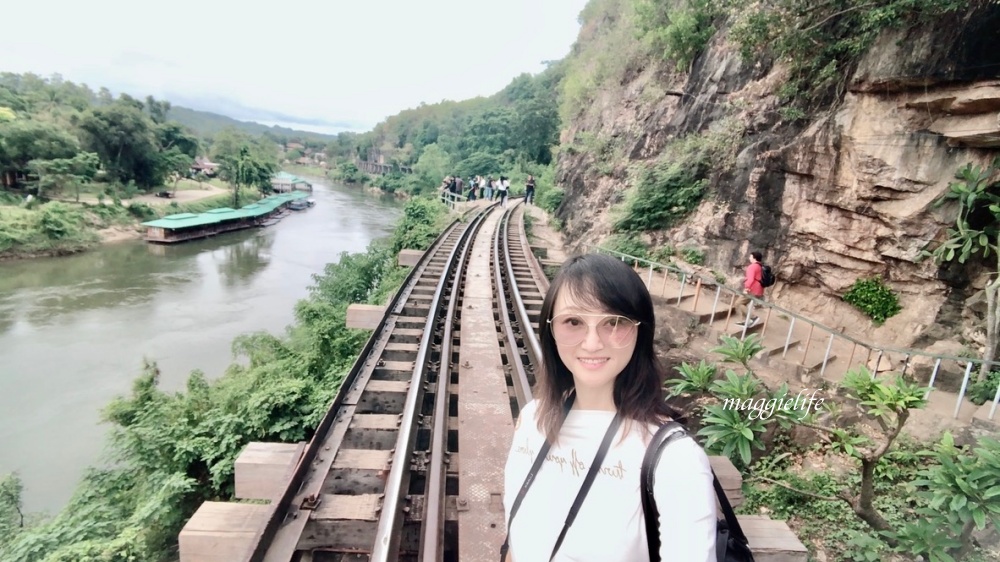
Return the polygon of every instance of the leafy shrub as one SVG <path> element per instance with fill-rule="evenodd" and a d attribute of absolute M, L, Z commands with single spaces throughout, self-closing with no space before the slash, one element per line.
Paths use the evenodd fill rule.
<path fill-rule="evenodd" d="M 621 232 L 658 230 L 670 227 L 694 210 L 700 202 L 709 183 L 701 176 L 702 172 L 698 166 L 692 167 L 682 162 L 662 161 L 650 166 L 643 167 L 637 176 L 634 187 L 630 191 L 621 213 L 614 225 L 615 230 Z"/>
<path fill-rule="evenodd" d="M 538 196 L 537 201 L 538 206 L 549 213 L 554 213 L 562 203 L 565 194 L 564 190 L 557 188 L 553 188 L 545 191 Z"/>
<path fill-rule="evenodd" d="M 640 36 L 656 54 L 667 60 L 674 60 L 678 70 L 684 70 L 690 66 L 694 59 L 705 47 L 715 31 L 712 21 L 715 14 L 714 3 L 709 0 L 686 0 L 681 7 L 666 2 L 651 0 L 640 0 L 635 6 L 637 17 L 637 28 Z"/>
<path fill-rule="evenodd" d="M 332 179 L 346 183 L 358 183 L 362 184 L 369 179 L 368 174 L 359 170 L 355 163 L 347 161 L 340 164 L 334 169 L 327 173 Z"/>
<path fill-rule="evenodd" d="M 732 7 L 733 23 L 728 36 L 740 49 L 741 54 L 748 63 L 765 60 L 782 60 L 788 67 L 788 86 L 779 97 L 782 102 L 808 109 L 820 106 L 842 91 L 856 61 L 866 52 L 883 30 L 934 20 L 948 13 L 969 10 L 969 0 L 884 0 L 862 3 L 824 2 L 818 3 L 813 0 L 789 0 L 785 2 L 733 2 Z M 785 110 L 785 119 L 799 115 Z"/>
<path fill-rule="evenodd" d="M 985 378 L 971 383 L 967 390 L 968 399 L 975 404 L 980 405 L 993 400 L 996 395 L 997 389 L 1000 384 L 1000 371 L 990 371 Z"/>
<path fill-rule="evenodd" d="M 889 318 L 898 313 L 901 309 L 896 294 L 878 278 L 869 278 L 867 279 L 858 279 L 843 296 L 843 300 L 853 305 L 871 318 L 876 325 L 881 325 Z"/>
<path fill-rule="evenodd" d="M 692 265 L 702 265 L 705 261 L 705 253 L 695 248 L 686 248 L 681 252 L 681 256 L 684 261 Z"/>
<path fill-rule="evenodd" d="M 681 376 L 681 378 L 668 379 L 665 383 L 665 386 L 670 389 L 670 396 L 678 396 L 682 394 L 703 394 L 709 391 L 715 378 L 717 369 L 715 365 L 702 360 L 697 365 L 693 365 L 684 361 L 680 366 L 674 368 Z"/>
<path fill-rule="evenodd" d="M 154 219 L 158 216 L 155 210 L 147 204 L 139 202 L 133 202 L 128 205 L 127 210 L 131 215 L 140 220 L 144 221 Z"/>
<path fill-rule="evenodd" d="M 666 264 L 669 264 L 676 251 L 672 246 L 664 245 L 656 248 L 651 254 L 651 258 L 656 261 Z"/>
<path fill-rule="evenodd" d="M 393 251 L 397 253 L 403 249 L 426 249 L 441 231 L 441 222 L 444 218 L 444 208 L 435 201 L 428 199 L 413 199 L 405 206 L 402 218 L 395 229 Z"/>
<path fill-rule="evenodd" d="M 79 232 L 83 222 L 81 214 L 63 203 L 55 202 L 43 206 L 38 217 L 40 230 L 50 239 L 59 240 L 68 238 Z"/>
<path fill-rule="evenodd" d="M 618 234 L 608 238 L 603 245 L 604 248 L 629 256 L 646 259 L 649 255 L 647 246 L 636 236 L 632 234 Z"/>

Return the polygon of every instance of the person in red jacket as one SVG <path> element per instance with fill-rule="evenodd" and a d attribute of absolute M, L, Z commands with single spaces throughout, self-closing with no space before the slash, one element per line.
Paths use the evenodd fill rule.
<path fill-rule="evenodd" d="M 737 299 L 734 313 L 738 319 L 736 325 L 743 326 L 746 321 L 749 311 L 750 295 L 758 299 L 763 299 L 764 293 L 764 288 L 762 284 L 763 272 L 761 264 L 762 256 L 761 252 L 757 251 L 752 251 L 749 257 L 749 263 L 746 268 L 744 278 L 743 291 L 744 295 Z M 746 326 L 751 327 L 755 325 L 758 320 L 758 316 L 752 316 Z"/>

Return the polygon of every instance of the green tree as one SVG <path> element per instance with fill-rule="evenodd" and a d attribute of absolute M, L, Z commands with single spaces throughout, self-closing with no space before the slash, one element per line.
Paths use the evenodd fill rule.
<path fill-rule="evenodd" d="M 50 124 L 28 119 L 0 123 L 0 167 L 6 173 L 24 172 L 28 170 L 28 163 L 32 160 L 45 160 L 70 158 L 79 151 L 78 141 L 71 135 Z"/>
<path fill-rule="evenodd" d="M 24 526 L 24 517 L 22 501 L 23 484 L 15 473 L 0 477 L 0 548 L 17 534 Z"/>
<path fill-rule="evenodd" d="M 422 155 L 414 166 L 414 173 L 416 174 L 421 186 L 428 189 L 432 189 L 437 187 L 445 176 L 449 175 L 451 171 L 452 161 L 451 156 L 435 143 L 425 147 Z"/>
<path fill-rule="evenodd" d="M 95 108 L 84 114 L 79 123 L 87 148 L 98 154 L 105 168 L 113 179 L 124 184 L 131 180 L 141 187 L 154 187 L 163 184 L 164 173 L 159 158 L 159 146 L 156 140 L 153 121 L 143 112 L 142 103 L 123 94 L 118 100 L 109 105 Z"/>
<path fill-rule="evenodd" d="M 244 145 L 235 157 L 229 156 L 223 158 L 221 164 L 221 174 L 233 187 L 233 208 L 239 208 L 239 191 L 241 187 L 258 187 L 263 194 L 270 186 L 270 181 L 276 170 L 275 165 L 263 161 L 251 154 L 250 149 Z"/>
<path fill-rule="evenodd" d="M 38 196 L 42 197 L 44 191 L 61 191 L 70 185 L 74 188 L 76 201 L 79 202 L 80 188 L 91 181 L 98 171 L 99 161 L 97 154 L 90 152 L 81 152 L 70 158 L 65 158 L 46 160 L 37 159 L 30 161 L 28 166 L 38 177 Z"/>
<path fill-rule="evenodd" d="M 159 125 L 166 123 L 168 114 L 171 107 L 170 101 L 158 101 L 151 95 L 146 97 L 145 108 L 153 121 L 155 123 Z"/>
<path fill-rule="evenodd" d="M 939 205 L 952 200 L 959 204 L 954 227 L 947 230 L 945 241 L 929 252 L 924 251 L 923 256 L 932 256 L 937 263 L 957 261 L 964 264 L 973 256 L 981 252 L 983 258 L 989 257 L 991 252 L 996 255 L 995 273 L 984 289 L 987 300 L 985 352 L 977 380 L 984 380 L 990 371 L 1000 342 L 1000 300 L 997 295 L 1000 290 L 1000 249 L 997 244 L 1000 229 L 1000 156 L 987 166 L 974 166 L 970 163 L 959 169 L 955 176 L 959 181 L 950 183 L 948 192 L 936 202 Z"/>
<path fill-rule="evenodd" d="M 173 189 L 175 195 L 179 181 L 187 175 L 190 170 L 194 160 L 191 156 L 176 148 L 173 148 L 161 154 L 160 161 L 166 172 L 167 177 L 173 181 Z"/>

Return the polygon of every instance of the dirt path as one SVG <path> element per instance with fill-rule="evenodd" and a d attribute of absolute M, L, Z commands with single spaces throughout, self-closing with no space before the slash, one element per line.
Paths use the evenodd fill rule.
<path fill-rule="evenodd" d="M 166 198 L 158 197 L 153 194 L 144 194 L 128 199 L 122 199 L 122 203 L 126 205 L 132 202 L 141 202 L 153 206 L 163 206 L 167 205 L 171 202 L 184 203 L 188 203 L 221 194 L 226 193 L 230 191 L 207 183 L 201 183 L 202 189 L 194 189 L 178 190 L 173 198 Z M 79 202 L 94 205 L 99 203 L 97 196 L 93 194 L 81 194 Z M 75 198 L 64 197 L 57 200 L 73 203 L 77 203 Z M 105 201 L 110 200 L 105 197 Z"/>

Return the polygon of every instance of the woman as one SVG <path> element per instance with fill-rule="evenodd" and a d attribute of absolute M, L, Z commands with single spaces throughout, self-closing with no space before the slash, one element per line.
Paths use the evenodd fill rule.
<path fill-rule="evenodd" d="M 542 304 L 540 333 L 543 360 L 534 397 L 520 412 L 505 471 L 505 510 L 507 519 L 537 454 L 547 437 L 551 447 L 523 498 L 508 530 L 511 559 L 515 562 L 555 561 L 646 562 L 649 558 L 640 493 L 640 468 L 649 440 L 661 424 L 670 419 L 670 409 L 665 405 L 662 387 L 664 375 L 653 348 L 655 320 L 651 296 L 638 275 L 620 260 L 604 255 L 587 255 L 571 258 L 553 281 Z M 664 449 L 655 473 L 654 496 L 660 512 L 661 559 L 666 562 L 710 562 L 715 560 L 716 512 L 711 469 L 706 455 L 693 439 L 679 439 Z M 613 420 L 621 420 L 607 453 L 578 512 L 553 556 L 553 550 L 587 473 Z"/>

